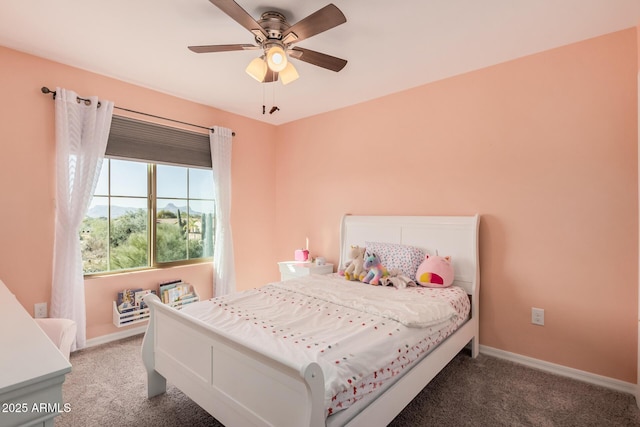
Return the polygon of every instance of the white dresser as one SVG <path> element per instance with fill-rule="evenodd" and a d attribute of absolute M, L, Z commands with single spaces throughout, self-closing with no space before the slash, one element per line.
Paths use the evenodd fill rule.
<path fill-rule="evenodd" d="M 278 263 L 281 276 L 281 280 L 287 280 L 292 278 L 314 274 L 329 274 L 333 272 L 333 264 L 316 265 L 315 263 L 303 261 L 286 261 Z"/>
<path fill-rule="evenodd" d="M 62 386 L 66 374 L 71 371 L 71 365 L 63 355 L 5 285 L 0 281 L 0 351 L 0 427 L 21 426 L 53 426 L 53 420 L 60 412 L 73 410 L 70 403 L 64 404 L 62 398 Z"/>

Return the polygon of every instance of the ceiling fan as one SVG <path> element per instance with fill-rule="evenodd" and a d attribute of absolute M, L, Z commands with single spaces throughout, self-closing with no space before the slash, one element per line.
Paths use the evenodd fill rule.
<path fill-rule="evenodd" d="M 189 46 L 190 50 L 197 53 L 205 53 L 247 50 L 263 50 L 263 55 L 251 61 L 246 70 L 248 74 L 260 82 L 266 83 L 281 80 L 283 84 L 287 84 L 297 79 L 299 75 L 288 57 L 303 61 L 313 65 L 337 72 L 343 69 L 347 62 L 346 60 L 312 50 L 291 46 L 296 43 L 342 24 L 346 22 L 346 17 L 335 5 L 330 4 L 320 9 L 293 25 L 289 24 L 283 14 L 273 11 L 268 11 L 262 14 L 258 22 L 233 0 L 209 0 L 217 7 L 253 34 L 255 38 L 256 45 L 250 44 L 240 44 Z"/>

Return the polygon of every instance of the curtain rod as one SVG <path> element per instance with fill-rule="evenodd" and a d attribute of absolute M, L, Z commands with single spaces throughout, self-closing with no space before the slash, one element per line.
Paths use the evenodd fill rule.
<path fill-rule="evenodd" d="M 205 129 L 214 132 L 213 128 L 203 126 L 189 123 L 156 115 L 116 106 L 114 104 L 114 108 L 120 110 L 151 117 L 185 125 L 197 128 Z M 40 89 L 43 94 L 52 94 L 53 99 L 55 99 L 56 91 L 51 91 L 48 87 L 44 86 Z M 78 103 L 83 102 L 87 105 L 90 105 L 91 100 L 77 96 Z M 232 132 L 232 136 L 236 136 L 235 132 Z M 98 102 L 98 108 L 101 106 L 100 102 Z"/>

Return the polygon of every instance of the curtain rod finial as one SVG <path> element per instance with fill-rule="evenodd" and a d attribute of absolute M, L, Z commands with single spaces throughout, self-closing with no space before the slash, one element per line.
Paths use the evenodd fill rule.
<path fill-rule="evenodd" d="M 51 91 L 48 87 L 44 86 L 41 88 L 41 92 L 46 95 L 47 94 L 52 94 L 53 98 L 54 100 L 56 96 L 56 91 Z"/>

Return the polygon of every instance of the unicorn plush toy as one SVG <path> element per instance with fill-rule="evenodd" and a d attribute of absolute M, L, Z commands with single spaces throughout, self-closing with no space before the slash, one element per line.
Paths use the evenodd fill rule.
<path fill-rule="evenodd" d="M 380 279 L 386 274 L 386 270 L 383 266 L 381 262 L 379 257 L 374 253 L 367 253 L 365 257 L 364 265 L 364 269 L 367 270 L 365 276 L 361 275 L 360 280 L 361 282 L 370 284 L 376 286 L 380 284 Z"/>

